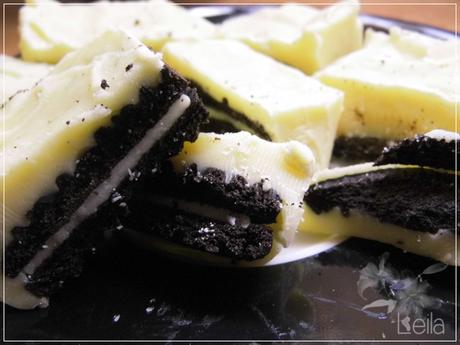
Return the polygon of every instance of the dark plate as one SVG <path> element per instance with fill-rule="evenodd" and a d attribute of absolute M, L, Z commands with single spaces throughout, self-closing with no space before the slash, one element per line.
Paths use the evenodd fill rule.
<path fill-rule="evenodd" d="M 450 267 L 437 273 L 422 275 L 422 281 L 416 277 L 431 265 L 433 271 L 444 269 L 430 260 L 418 257 L 393 248 L 363 240 L 351 239 L 328 251 L 293 263 L 263 268 L 241 269 L 206 267 L 174 261 L 133 246 L 113 237 L 98 253 L 80 278 L 66 283 L 60 293 L 52 298 L 50 307 L 42 310 L 21 311 L 6 307 L 5 322 L 5 335 L 7 340 L 167 340 L 294 340 L 354 340 L 383 342 L 392 339 L 421 341 L 427 339 L 438 341 L 455 339 L 456 326 L 454 318 L 457 307 L 455 303 L 455 269 Z M 382 30 L 394 25 L 416 30 L 440 38 L 451 38 L 454 34 L 436 28 L 366 15 L 362 15 L 365 24 Z M 207 6 L 198 10 L 212 12 L 215 21 L 255 8 L 253 7 Z M 370 287 L 364 291 L 364 300 L 358 292 L 358 280 L 367 274 Z M 362 308 L 376 301 L 385 307 Z M 388 306 L 396 305 L 392 312 L 388 314 Z M 378 273 L 379 262 L 383 269 Z"/>

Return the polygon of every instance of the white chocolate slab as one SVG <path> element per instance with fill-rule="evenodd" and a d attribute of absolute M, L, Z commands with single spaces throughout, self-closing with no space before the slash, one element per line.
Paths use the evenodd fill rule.
<path fill-rule="evenodd" d="M 300 69 L 306 73 L 311 74 L 327 65 L 338 58 L 360 48 L 362 44 L 362 25 L 358 17 L 360 6 L 358 0 L 345 0 L 321 10 L 301 4 L 287 4 L 271 8 L 258 10 L 250 14 L 238 16 L 225 21 L 219 29 L 225 37 L 239 40 L 247 44 L 251 47 L 278 60 Z"/>
<path fill-rule="evenodd" d="M 443 41 L 397 28 L 392 28 L 389 35 L 371 30 L 367 30 L 364 48 L 340 59 L 316 74 L 317 78 L 326 84 L 344 91 L 345 95 L 345 109 L 340 121 L 337 134 L 341 136 L 371 137 L 389 140 L 410 137 L 436 129 L 454 131 L 460 127 L 460 121 L 455 114 L 460 101 L 460 79 L 456 77 L 460 60 L 454 51 L 459 49 L 460 44 L 457 40 Z"/>
<path fill-rule="evenodd" d="M 96 36 L 101 34 L 106 30 L 115 28 L 124 30 L 140 40 L 145 44 L 155 50 L 159 50 L 166 41 L 210 37 L 215 36 L 215 28 L 213 24 L 201 18 L 191 15 L 186 9 L 171 2 L 160 0 L 117 2 L 100 1 L 88 4 L 65 4 L 49 1 L 33 1 L 20 9 L 20 49 L 24 60 L 56 63 L 67 53 L 81 47 L 89 42 Z"/>

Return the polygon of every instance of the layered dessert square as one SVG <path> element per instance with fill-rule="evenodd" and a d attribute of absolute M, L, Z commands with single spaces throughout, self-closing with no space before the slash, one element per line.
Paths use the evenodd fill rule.
<path fill-rule="evenodd" d="M 305 216 L 299 230 L 311 233 L 331 233 L 362 238 L 389 244 L 415 254 L 432 258 L 450 265 L 456 265 L 458 230 L 458 226 L 455 220 L 458 215 L 456 204 L 456 180 L 458 176 L 455 163 L 460 157 L 455 148 L 460 139 L 460 134 L 438 130 L 402 141 L 390 148 L 385 149 L 375 163 L 366 163 L 321 171 L 314 177 L 314 181 L 305 195 Z"/>
<path fill-rule="evenodd" d="M 303 215 L 302 200 L 311 178 L 316 168 L 313 155 L 306 145 L 293 141 L 282 143 L 272 143 L 245 132 L 223 134 L 201 133 L 195 142 L 186 142 L 182 151 L 161 168 L 161 172 L 146 180 L 136 192 L 132 202 L 128 204 L 130 212 L 122 223 L 123 229 L 135 231 L 159 240 L 164 240 L 184 246 L 192 250 L 234 260 L 250 261 L 271 258 L 280 250 L 281 246 L 288 246 L 292 241 Z"/>
<path fill-rule="evenodd" d="M 240 42 L 229 40 L 202 40 L 190 42 L 170 42 L 162 50 L 165 61 L 194 83 L 198 88 L 201 95 L 213 118 L 233 123 L 238 127 L 249 130 L 263 138 L 277 142 L 296 140 L 307 145 L 313 151 L 319 167 L 328 167 L 337 126 L 342 109 L 343 95 L 341 91 L 329 87 L 295 69 L 285 65 L 253 50 Z"/>
<path fill-rule="evenodd" d="M 206 111 L 188 82 L 163 63 L 160 57 L 135 38 L 120 31 L 108 31 L 79 50 L 70 53 L 45 76 L 30 89 L 16 94 L 4 104 L 1 110 L 4 120 L 2 163 L 2 189 L 5 212 L 3 235 L 5 240 L 5 302 L 20 309 L 46 305 L 48 296 L 53 293 L 68 279 L 79 275 L 86 259 L 97 246 L 104 229 L 112 224 L 119 212 L 124 212 L 126 201 L 134 184 L 143 177 L 154 173 L 159 162 L 179 152 L 185 140 L 192 140 L 196 137 L 199 125 L 207 116 Z"/>

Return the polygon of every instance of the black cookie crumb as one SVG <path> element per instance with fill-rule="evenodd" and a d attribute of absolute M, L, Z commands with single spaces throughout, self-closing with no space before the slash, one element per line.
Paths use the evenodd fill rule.
<path fill-rule="evenodd" d="M 110 88 L 110 87 L 106 80 L 104 78 L 101 82 L 101 88 L 105 90 L 106 88 Z"/>

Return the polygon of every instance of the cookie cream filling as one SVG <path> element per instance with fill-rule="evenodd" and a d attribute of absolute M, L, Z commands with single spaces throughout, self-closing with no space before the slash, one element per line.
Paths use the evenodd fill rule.
<path fill-rule="evenodd" d="M 245 228 L 251 224 L 251 221 L 249 217 L 243 214 L 239 214 L 225 209 L 212 206 L 207 204 L 175 198 L 156 195 L 151 195 L 149 201 L 155 204 L 163 205 L 168 207 L 175 208 L 185 212 L 190 213 L 219 221 L 228 223 L 231 225 L 237 225 Z"/>
<path fill-rule="evenodd" d="M 133 170 L 144 154 L 146 154 L 171 128 L 178 119 L 190 105 L 190 101 L 189 97 L 185 95 L 181 95 L 179 99 L 175 101 L 164 116 L 159 121 L 156 125 L 147 131 L 143 139 L 134 147 L 129 152 L 112 170 L 109 178 L 103 182 L 96 188 L 71 217 L 68 223 L 62 227 L 46 241 L 45 245 L 38 251 L 30 262 L 26 265 L 18 276 L 13 279 L 5 277 L 6 293 L 6 302 L 19 308 L 32 308 L 36 306 L 46 306 L 46 301 L 41 298 L 33 298 L 31 295 L 24 298 L 23 294 L 31 294 L 24 289 L 17 288 L 28 283 L 30 276 L 34 273 L 35 269 L 43 263 L 53 252 L 59 246 L 71 235 L 73 230 L 86 219 L 97 211 L 98 207 L 104 203 L 123 180 L 128 176 L 130 171 Z"/>
<path fill-rule="evenodd" d="M 459 141 L 460 139 L 460 134 L 454 132 L 443 130 L 442 130 L 436 129 L 438 130 L 433 130 L 423 135 L 434 139 L 439 140 L 443 140 L 446 142 Z"/>

